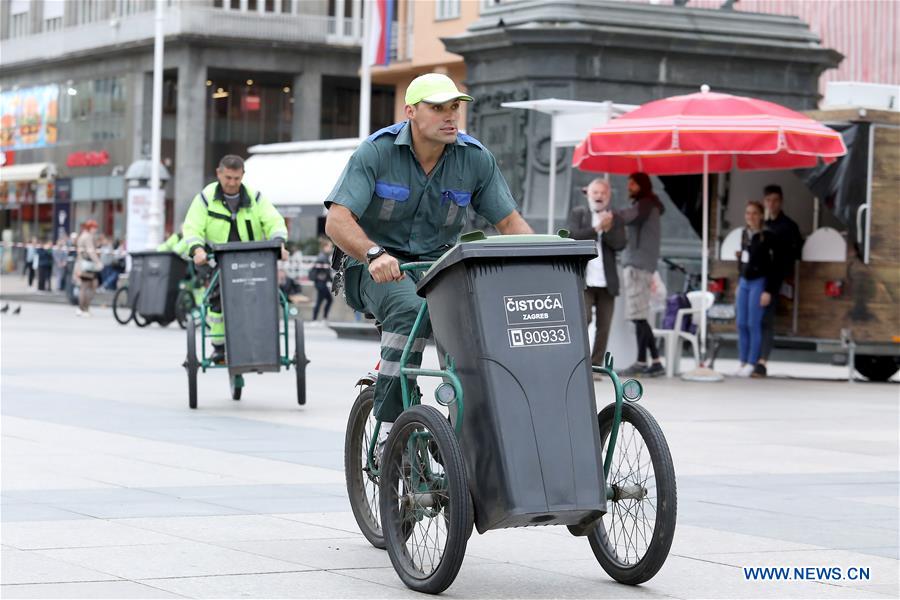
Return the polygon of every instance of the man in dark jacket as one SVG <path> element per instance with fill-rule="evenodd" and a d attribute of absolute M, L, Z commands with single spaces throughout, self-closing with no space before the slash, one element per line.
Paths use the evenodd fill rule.
<path fill-rule="evenodd" d="M 574 207 L 569 216 L 569 228 L 573 238 L 596 240 L 598 256 L 587 264 L 585 275 L 585 304 L 588 324 L 592 318 L 592 312 L 596 315 L 596 329 L 590 361 L 595 365 L 603 365 L 614 308 L 615 298 L 619 292 L 619 281 L 616 266 L 616 252 L 622 250 L 626 244 L 624 222 L 610 211 L 611 189 L 608 181 L 597 177 L 584 190 L 588 204 Z M 594 373 L 595 378 L 599 378 L 599 374 Z"/>
<path fill-rule="evenodd" d="M 800 260 L 804 240 L 797 224 L 782 211 L 783 195 L 781 186 L 772 184 L 765 187 L 763 203 L 765 207 L 765 229 L 775 234 L 775 267 L 777 271 L 778 289 L 784 279 L 794 274 L 795 261 Z M 775 318 L 779 295 L 777 289 L 765 311 L 762 323 L 762 341 L 759 360 L 754 369 L 752 377 L 765 377 L 767 373 L 767 361 L 773 345 Z"/>

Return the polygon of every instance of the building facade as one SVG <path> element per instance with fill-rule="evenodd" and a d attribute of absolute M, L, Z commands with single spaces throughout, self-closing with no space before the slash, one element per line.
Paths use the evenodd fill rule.
<path fill-rule="evenodd" d="M 3 165 L 0 170 L 0 225 L 7 240 L 56 237 L 62 212 L 71 230 L 90 217 L 97 220 L 106 234 L 121 237 L 125 230 L 125 170 L 131 162 L 149 154 L 150 143 L 155 3 L 151 0 L 1 0 L 0 5 L 0 62 L 0 143 Z M 358 128 L 358 85 L 362 0 L 166 0 L 163 24 L 165 39 L 162 138 L 162 161 L 173 177 L 166 186 L 166 229 L 178 228 L 193 196 L 211 179 L 220 156 L 229 153 L 244 155 L 253 144 L 341 137 Z M 390 122 L 393 102 L 390 92 L 378 87 L 373 95 L 385 108 L 373 112 L 373 122 Z"/>

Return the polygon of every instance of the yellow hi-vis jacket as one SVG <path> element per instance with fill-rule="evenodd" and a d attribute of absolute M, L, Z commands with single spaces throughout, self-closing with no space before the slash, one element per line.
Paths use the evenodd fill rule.
<path fill-rule="evenodd" d="M 233 215 L 225 200 L 220 184 L 214 181 L 208 185 L 194 198 L 183 223 L 183 243 L 187 246 L 188 256 L 192 256 L 196 248 L 210 245 L 236 241 L 287 240 L 287 230 L 284 220 L 275 207 L 259 193 L 242 184 L 240 190 L 241 199 L 238 209 Z"/>

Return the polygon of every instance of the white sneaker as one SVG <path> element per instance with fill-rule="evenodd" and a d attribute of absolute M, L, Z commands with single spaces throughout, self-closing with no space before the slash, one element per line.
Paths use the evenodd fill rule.
<path fill-rule="evenodd" d="M 748 378 L 752 374 L 754 367 L 753 365 L 748 363 L 749 364 L 745 364 L 737 371 L 736 376 L 742 378 Z"/>
<path fill-rule="evenodd" d="M 76 308 L 75 315 L 79 317 L 83 316 L 85 313 L 80 308 Z"/>

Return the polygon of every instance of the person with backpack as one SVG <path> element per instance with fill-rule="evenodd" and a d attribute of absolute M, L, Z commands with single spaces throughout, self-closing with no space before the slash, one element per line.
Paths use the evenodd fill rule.
<path fill-rule="evenodd" d="M 331 266 L 329 257 L 333 249 L 333 245 L 328 241 L 324 241 L 320 247 L 320 251 L 312 268 L 308 276 L 316 288 L 317 296 L 312 315 L 312 321 L 317 321 L 320 307 L 324 304 L 323 316 L 323 320 L 327 321 L 333 299 L 329 285 L 332 281 Z"/>

